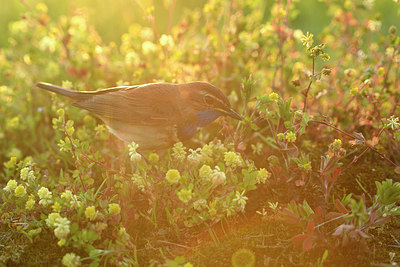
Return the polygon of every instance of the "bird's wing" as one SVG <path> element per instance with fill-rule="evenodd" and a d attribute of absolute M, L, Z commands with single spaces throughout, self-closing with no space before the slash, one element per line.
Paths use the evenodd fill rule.
<path fill-rule="evenodd" d="M 75 102 L 74 105 L 92 112 L 108 120 L 115 120 L 135 124 L 155 124 L 170 123 L 170 119 L 180 115 L 177 103 L 179 102 L 179 92 L 176 85 L 162 83 L 164 84 L 150 84 L 131 87 L 121 87 L 120 89 L 114 88 L 102 91 L 98 91 L 88 98 L 84 100 Z"/>

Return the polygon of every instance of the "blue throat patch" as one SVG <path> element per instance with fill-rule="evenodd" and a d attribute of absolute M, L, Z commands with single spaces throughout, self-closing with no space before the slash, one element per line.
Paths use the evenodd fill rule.
<path fill-rule="evenodd" d="M 179 140 L 183 141 L 189 139 L 194 136 L 197 132 L 197 128 L 199 127 L 203 127 L 207 125 L 222 115 L 222 113 L 218 111 L 214 110 L 203 110 L 201 111 L 196 111 L 195 114 L 196 117 L 191 120 L 186 121 L 184 124 L 179 126 L 178 129 L 178 136 Z"/>
<path fill-rule="evenodd" d="M 198 123 L 197 127 L 203 127 L 207 125 L 222 115 L 222 113 L 218 111 L 214 110 L 204 110 L 200 111 L 196 111 L 195 113 L 197 117 Z"/>

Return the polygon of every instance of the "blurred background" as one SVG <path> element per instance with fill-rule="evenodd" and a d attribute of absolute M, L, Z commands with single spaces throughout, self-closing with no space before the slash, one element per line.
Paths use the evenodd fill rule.
<path fill-rule="evenodd" d="M 128 32 L 129 26 L 134 23 L 145 24 L 149 23 L 145 18 L 145 9 L 153 3 L 155 10 L 155 24 L 161 34 L 166 32 L 169 26 L 174 25 L 180 21 L 185 12 L 190 12 L 195 9 L 201 9 L 206 1 L 192 0 L 80 0 L 63 0 L 59 1 L 51 0 L 0 0 L 0 47 L 6 46 L 9 35 L 8 26 L 10 22 L 18 20 L 23 12 L 35 7 L 36 4 L 42 2 L 48 6 L 48 13 L 51 18 L 56 20 L 63 15 L 70 16 L 77 12 L 82 12 L 88 16 L 89 24 L 94 27 L 105 43 L 112 42 L 120 43 L 121 34 Z M 290 27 L 300 29 L 304 32 L 311 32 L 317 35 L 330 21 L 333 15 L 329 10 L 329 1 L 307 0 L 293 1 L 297 14 Z M 386 32 L 390 25 L 400 26 L 395 0 L 364 0 L 364 4 L 372 5 L 374 12 L 382 22 L 381 30 Z M 269 11 L 274 0 L 253 0 L 258 2 L 262 2 L 265 10 L 265 15 L 264 19 L 267 20 L 270 13 Z M 172 2 L 175 6 L 173 16 L 169 15 L 169 8 Z M 168 21 L 170 16 L 173 21 Z"/>

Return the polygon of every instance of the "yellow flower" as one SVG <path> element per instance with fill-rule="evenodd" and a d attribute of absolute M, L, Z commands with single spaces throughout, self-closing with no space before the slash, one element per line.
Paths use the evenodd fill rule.
<path fill-rule="evenodd" d="M 149 158 L 150 163 L 155 164 L 157 164 L 159 160 L 159 158 L 158 154 L 154 153 L 152 153 L 150 154 L 148 160 Z"/>
<path fill-rule="evenodd" d="M 166 179 L 170 184 L 174 184 L 178 183 L 181 177 L 179 171 L 175 169 L 171 169 L 167 172 L 166 177 Z"/>
<path fill-rule="evenodd" d="M 261 155 L 262 153 L 263 146 L 262 143 L 258 142 L 256 143 L 258 144 L 251 144 L 251 148 L 252 148 L 254 156 L 255 155 Z"/>
<path fill-rule="evenodd" d="M 56 219 L 54 224 L 56 227 L 54 230 L 54 232 L 55 236 L 59 239 L 65 239 L 68 235 L 70 232 L 70 221 L 66 218 L 60 217 Z"/>
<path fill-rule="evenodd" d="M 157 51 L 157 44 L 156 46 L 153 42 L 149 41 L 146 41 L 142 43 L 142 51 L 144 55 L 148 55 L 153 53 Z"/>
<path fill-rule="evenodd" d="M 62 83 L 62 87 L 70 89 L 74 88 L 73 87 L 73 83 L 71 81 L 67 80 L 63 80 Z"/>
<path fill-rule="evenodd" d="M 26 190 L 24 186 L 22 185 L 20 185 L 16 187 L 14 193 L 15 191 L 15 195 L 18 197 L 22 197 L 26 195 Z"/>
<path fill-rule="evenodd" d="M 142 155 L 140 155 L 137 151 L 136 153 L 136 149 L 138 149 L 139 145 L 134 142 L 132 142 L 132 143 L 128 145 L 129 150 L 129 154 L 130 158 L 133 163 L 137 163 L 142 160 Z"/>
<path fill-rule="evenodd" d="M 10 27 L 10 31 L 12 35 L 14 35 L 19 36 L 24 34 L 28 31 L 29 27 L 28 21 L 26 20 L 21 20 L 11 23 Z"/>
<path fill-rule="evenodd" d="M 294 132 L 290 131 L 286 134 L 286 140 L 289 142 L 295 142 L 296 140 L 296 134 Z"/>
<path fill-rule="evenodd" d="M 200 160 L 205 163 L 211 163 L 213 162 L 213 158 L 212 157 L 213 153 L 212 146 L 208 144 L 201 149 L 200 158 Z"/>
<path fill-rule="evenodd" d="M 201 211 L 206 208 L 207 204 L 207 201 L 204 199 L 200 199 L 196 200 L 193 204 L 194 209 L 198 211 Z"/>
<path fill-rule="evenodd" d="M 127 234 L 126 232 L 126 228 L 125 227 L 121 227 L 118 232 L 119 235 L 122 236 L 123 236 Z"/>
<path fill-rule="evenodd" d="M 255 262 L 255 257 L 254 252 L 248 249 L 243 248 L 238 250 L 233 254 L 231 261 L 232 261 L 232 265 L 233 267 L 244 266 L 254 266 Z"/>
<path fill-rule="evenodd" d="M 96 211 L 94 206 L 90 206 L 86 208 L 85 212 L 85 216 L 91 221 L 95 220 L 97 216 L 97 211 Z"/>
<path fill-rule="evenodd" d="M 160 42 L 161 46 L 165 46 L 172 47 L 174 44 L 174 42 L 171 36 L 169 35 L 167 35 L 163 34 L 160 38 Z"/>
<path fill-rule="evenodd" d="M 15 180 L 9 180 L 7 184 L 7 185 L 2 189 L 8 192 L 14 191 L 16 188 L 18 184 L 17 183 Z"/>
<path fill-rule="evenodd" d="M 276 102 L 277 102 L 278 98 L 279 100 L 279 95 L 276 93 L 273 92 L 269 94 L 269 97 L 271 101 Z"/>
<path fill-rule="evenodd" d="M 279 141 L 284 141 L 285 139 L 285 135 L 283 133 L 279 133 L 278 132 L 277 137 Z"/>
<path fill-rule="evenodd" d="M 55 227 L 56 220 L 61 217 L 59 213 L 50 213 L 48 216 L 48 217 L 45 221 L 47 225 L 48 226 L 53 228 L 54 227 Z"/>
<path fill-rule="evenodd" d="M 25 209 L 29 210 L 33 209 L 33 208 L 35 204 L 34 196 L 32 195 L 30 195 L 28 199 L 28 200 L 25 205 Z"/>
<path fill-rule="evenodd" d="M 200 153 L 201 149 L 199 148 L 195 150 L 191 149 L 189 149 L 189 153 L 190 153 L 187 158 L 189 163 L 193 166 L 197 166 L 199 164 L 200 160 Z"/>
<path fill-rule="evenodd" d="M 270 174 L 265 168 L 261 168 L 257 173 L 257 175 L 256 180 L 258 184 L 262 183 L 265 184 L 266 180 L 271 176 L 271 172 Z"/>
<path fill-rule="evenodd" d="M 112 204 L 109 204 L 108 210 L 111 215 L 117 215 L 119 214 L 121 209 L 119 204 L 115 203 L 110 203 Z"/>
<path fill-rule="evenodd" d="M 77 198 L 75 195 L 72 200 L 71 199 L 70 204 L 71 208 L 77 208 L 81 207 L 81 201 L 77 200 Z"/>
<path fill-rule="evenodd" d="M 359 91 L 358 87 L 353 87 L 352 89 L 351 87 L 350 94 L 353 96 L 357 96 L 358 95 L 358 91 Z"/>
<path fill-rule="evenodd" d="M 215 208 L 209 208 L 208 212 L 211 217 L 212 215 L 212 217 L 216 215 L 217 211 Z"/>
<path fill-rule="evenodd" d="M 211 180 L 213 172 L 210 166 L 206 165 L 204 165 L 200 168 L 199 173 L 199 177 L 204 180 L 209 181 Z"/>
<path fill-rule="evenodd" d="M 11 118 L 7 118 L 6 121 L 5 128 L 9 130 L 16 129 L 18 126 L 19 128 L 20 122 L 20 118 L 18 116 Z M 15 155 L 13 156 L 17 156 L 18 155 Z M 16 157 L 18 158 L 20 157 Z"/>
<path fill-rule="evenodd" d="M 75 267 L 80 265 L 80 257 L 75 255 L 74 253 L 68 253 L 66 254 L 65 254 L 62 260 L 62 264 L 65 266 L 70 267 Z"/>
<path fill-rule="evenodd" d="M 51 192 L 45 187 L 41 187 L 38 191 L 38 195 L 40 199 L 39 204 L 45 206 L 46 206 L 52 203 L 53 201 L 51 200 L 52 196 L 52 192 Z"/>
<path fill-rule="evenodd" d="M 246 203 L 246 202 L 248 199 L 249 198 L 244 195 L 245 191 L 243 189 L 242 193 L 241 193 L 237 191 L 236 192 L 236 196 L 233 200 L 233 202 L 237 202 L 237 204 L 241 207 L 242 211 L 244 210 Z"/>
<path fill-rule="evenodd" d="M 332 145 L 330 145 L 333 150 L 335 150 L 339 149 L 342 145 L 342 141 L 339 139 L 335 139 L 333 143 L 330 144 Z"/>
<path fill-rule="evenodd" d="M 385 68 L 384 67 L 380 67 L 377 72 L 379 76 L 383 76 L 385 73 Z"/>
<path fill-rule="evenodd" d="M 303 35 L 304 35 L 302 31 L 303 30 L 297 29 L 295 31 L 294 29 L 293 36 L 294 38 L 298 40 L 300 40 Z"/>
<path fill-rule="evenodd" d="M 140 32 L 140 38 L 143 40 L 153 40 L 154 38 L 154 33 L 152 28 L 147 27 L 143 27 Z"/>
<path fill-rule="evenodd" d="M 95 127 L 96 135 L 97 136 L 101 139 L 106 139 L 106 129 L 105 125 L 101 124 L 100 124 Z"/>
<path fill-rule="evenodd" d="M 345 151 L 342 147 L 342 141 L 339 139 L 335 139 L 334 142 L 333 142 L 330 144 L 329 145 L 328 155 L 331 157 L 335 156 L 336 157 L 343 157 L 345 155 Z"/>
<path fill-rule="evenodd" d="M 62 239 L 61 239 L 57 242 L 58 246 L 62 247 L 63 246 L 65 245 L 66 241 L 63 237 Z"/>
<path fill-rule="evenodd" d="M 186 156 L 187 152 L 184 150 L 187 149 L 183 146 L 182 142 L 175 143 L 172 149 L 173 153 L 172 154 L 173 158 L 177 159 L 178 160 L 184 160 Z"/>
<path fill-rule="evenodd" d="M 57 114 L 62 117 L 63 116 L 65 115 L 65 110 L 61 108 L 57 110 Z"/>
<path fill-rule="evenodd" d="M 177 194 L 180 200 L 184 203 L 185 203 L 189 202 L 192 198 L 192 191 L 188 189 L 181 189 Z"/>
<path fill-rule="evenodd" d="M 17 157 L 15 156 L 11 156 L 9 161 L 5 163 L 4 164 L 7 169 L 13 169 L 15 166 L 17 162 Z"/>
<path fill-rule="evenodd" d="M 238 167 L 242 165 L 242 159 L 240 155 L 240 154 L 231 151 L 229 152 L 225 152 L 224 155 L 224 159 L 226 166 L 230 167 L 232 169 L 236 169 L 234 168 Z"/>
<path fill-rule="evenodd" d="M 212 183 L 216 186 L 224 183 L 226 179 L 226 176 L 224 172 L 220 171 L 221 170 L 217 167 L 213 170 L 212 177 Z"/>
<path fill-rule="evenodd" d="M 140 146 L 134 142 L 132 142 L 132 143 L 128 145 L 129 151 L 130 160 L 135 163 L 136 163 L 140 162 L 142 158 L 141 155 L 135 150 Z"/>
<path fill-rule="evenodd" d="M 48 7 L 43 3 L 39 3 L 36 5 L 36 9 L 41 12 L 46 13 L 47 13 L 48 9 Z"/>
<path fill-rule="evenodd" d="M 27 180 L 28 175 L 29 171 L 29 167 L 26 167 L 22 169 L 21 168 L 20 175 L 21 180 Z"/>
<path fill-rule="evenodd" d="M 141 161 L 142 157 L 139 153 L 135 152 L 137 153 L 131 153 L 130 156 L 130 160 L 135 163 L 137 163 Z"/>
<path fill-rule="evenodd" d="M 61 194 L 61 198 L 66 200 L 67 204 L 69 201 L 69 205 L 74 208 L 80 207 L 81 205 L 81 203 L 77 198 L 70 190 L 67 190 Z"/>
<path fill-rule="evenodd" d="M 79 31 L 85 31 L 87 27 L 87 25 L 86 21 L 84 17 L 80 15 L 76 15 L 71 18 L 71 26 Z"/>
<path fill-rule="evenodd" d="M 126 65 L 131 66 L 138 66 L 140 63 L 140 59 L 139 55 L 135 52 L 133 51 L 131 51 L 127 53 L 125 57 L 125 61 Z"/>
<path fill-rule="evenodd" d="M 61 205 L 57 202 L 56 202 L 52 205 L 52 209 L 56 212 L 60 212 L 61 210 Z"/>
<path fill-rule="evenodd" d="M 123 235 L 126 234 L 126 230 L 125 227 L 121 227 L 120 229 L 119 227 L 118 233 L 119 235 Z"/>
<path fill-rule="evenodd" d="M 72 199 L 72 195 L 73 195 L 71 191 L 69 190 L 67 190 L 61 194 L 61 198 L 67 200 L 65 201 L 70 201 Z"/>
<path fill-rule="evenodd" d="M 369 30 L 374 31 L 379 31 L 381 28 L 382 22 L 378 20 L 369 20 L 367 25 L 369 29 Z"/>
<path fill-rule="evenodd" d="M 52 53 L 56 50 L 57 41 L 55 39 L 48 36 L 44 36 L 39 43 L 39 49 L 43 51 L 43 52 L 47 52 Z"/>
<path fill-rule="evenodd" d="M 146 186 L 146 182 L 143 177 L 136 173 L 134 174 L 133 174 L 132 178 L 131 178 L 134 185 L 140 190 L 144 192 L 145 186 Z"/>

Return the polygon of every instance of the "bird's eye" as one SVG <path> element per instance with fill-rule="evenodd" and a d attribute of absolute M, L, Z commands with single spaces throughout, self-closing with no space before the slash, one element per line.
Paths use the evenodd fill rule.
<path fill-rule="evenodd" d="M 206 95 L 205 97 L 204 95 L 204 100 L 205 104 L 210 105 L 208 106 L 212 106 L 214 105 L 216 101 L 215 100 L 212 96 L 208 95 Z"/>

